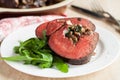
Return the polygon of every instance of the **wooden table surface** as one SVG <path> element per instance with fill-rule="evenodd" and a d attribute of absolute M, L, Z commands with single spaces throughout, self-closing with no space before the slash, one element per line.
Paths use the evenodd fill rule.
<path fill-rule="evenodd" d="M 0 80 L 120 80 L 120 57 L 109 66 L 99 71 L 89 74 L 82 76 L 75 77 L 69 78 L 62 78 L 58 79 L 54 78 L 50 78 L 38 77 L 29 75 L 18 71 L 14 69 L 8 65 L 3 61 L 0 60 Z M 120 41 L 120 33 L 116 32 L 116 31 L 114 27 L 116 26 L 111 26 L 111 25 L 104 22 L 105 21 L 99 20 L 94 18 L 89 15 L 87 15 L 81 12 L 75 10 L 70 7 L 69 6 L 66 12 L 66 13 L 68 16 L 69 17 L 81 17 L 86 18 L 90 20 L 95 24 L 97 23 L 100 26 L 107 29 L 113 33 L 113 34 L 117 36 Z M 119 0 L 104 0 L 104 2 L 100 2 L 105 4 L 102 4 L 105 9 L 109 11 L 112 15 L 119 19 L 120 19 L 120 10 L 118 9 L 120 6 L 119 4 L 120 2 Z M 75 0 L 73 4 L 80 5 L 78 6 L 83 6 L 88 8 L 89 7 L 90 9 L 90 6 L 87 5 L 88 3 L 90 1 L 86 0 Z M 88 2 L 84 2 L 87 1 L 88 1 Z"/>

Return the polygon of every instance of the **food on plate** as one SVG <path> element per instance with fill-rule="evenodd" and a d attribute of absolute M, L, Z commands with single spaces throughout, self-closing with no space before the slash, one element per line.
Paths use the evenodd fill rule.
<path fill-rule="evenodd" d="M 92 55 L 93 54 L 96 47 L 97 43 L 99 39 L 99 35 L 96 31 L 95 33 L 95 25 L 93 23 L 86 19 L 80 18 L 60 18 L 62 19 L 58 19 L 44 23 L 37 27 L 36 31 L 36 35 L 37 37 L 42 39 L 43 38 L 42 33 L 42 31 L 46 30 L 46 34 L 48 38 L 48 44 L 51 49 L 59 56 L 63 58 L 65 59 L 63 60 L 65 60 L 71 64 L 83 64 L 89 62 Z"/>
<path fill-rule="evenodd" d="M 25 8 L 36 8 L 46 6 L 52 5 L 58 3 L 62 1 L 65 1 L 63 0 L 0 0 L 0 7 L 13 8 L 22 8 L 20 9 Z"/>
<path fill-rule="evenodd" d="M 54 53 L 49 47 L 47 41 L 47 37 L 45 36 L 45 32 L 43 32 L 43 34 L 44 38 L 40 39 L 35 37 L 36 38 L 30 38 L 24 41 L 20 41 L 20 45 L 14 47 L 14 51 L 16 54 L 16 55 L 8 57 L 2 57 L 2 59 L 10 61 L 21 61 L 25 64 L 28 65 L 32 65 L 37 66 L 42 69 L 45 68 L 52 68 L 53 66 L 60 71 L 66 73 L 68 72 L 68 67 L 69 67 L 67 63 L 61 58 L 58 56 L 54 55 Z"/>
<path fill-rule="evenodd" d="M 97 43 L 99 39 L 99 35 L 96 31 L 95 33 L 95 26 L 93 23 L 86 19 L 80 18 L 76 18 L 76 17 L 74 18 L 63 18 L 57 19 L 50 21 L 44 23 L 40 25 L 36 28 L 35 33 L 37 37 L 30 38 L 24 41 L 21 41 L 19 42 L 20 44 L 14 47 L 14 51 L 16 54 L 16 55 L 8 57 L 2 57 L 2 59 L 12 61 L 21 61 L 25 63 L 23 64 L 29 64 L 37 66 L 41 68 L 52 68 L 54 67 L 62 72 L 67 73 L 69 70 L 69 66 L 67 63 L 67 62 L 74 65 L 79 65 L 84 64 L 90 61 L 90 59 L 93 54 L 96 47 Z"/>

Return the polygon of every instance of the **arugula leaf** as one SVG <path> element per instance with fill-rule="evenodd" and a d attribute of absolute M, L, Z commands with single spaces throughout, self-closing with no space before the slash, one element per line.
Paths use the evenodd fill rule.
<path fill-rule="evenodd" d="M 53 66 L 54 66 L 59 70 L 62 72 L 67 73 L 68 71 L 68 65 L 59 57 L 54 55 L 54 53 L 50 48 L 47 42 L 48 42 L 47 39 L 46 35 L 46 31 L 43 31 L 43 37 L 42 39 L 36 38 L 31 38 L 25 41 L 19 41 L 20 45 L 19 46 L 15 46 L 13 50 L 14 50 L 14 52 L 18 55 L 9 57 L 4 57 L 1 59 L 12 61 L 23 61 L 25 65 L 26 64 L 29 64 L 37 66 L 40 68 L 49 68 Z"/>
<path fill-rule="evenodd" d="M 52 66 L 52 62 L 44 62 L 46 63 L 42 63 L 38 65 L 38 67 L 43 68 L 50 68 Z"/>
<path fill-rule="evenodd" d="M 6 57 L 4 57 L 0 58 L 5 60 L 12 61 L 17 61 L 28 60 L 32 60 L 32 58 L 27 58 L 26 56 L 22 56 L 18 55 L 18 56 Z"/>
<path fill-rule="evenodd" d="M 46 31 L 45 29 L 42 33 L 43 35 L 43 39 L 41 39 L 47 42 Z"/>
<path fill-rule="evenodd" d="M 67 73 L 68 71 L 68 66 L 69 68 L 68 64 L 65 63 L 60 57 L 56 56 L 54 56 L 54 60 L 53 64 L 56 68 L 62 72 Z"/>
<path fill-rule="evenodd" d="M 15 46 L 14 49 L 13 49 L 16 54 L 19 53 L 19 49 L 20 47 L 19 46 Z"/>

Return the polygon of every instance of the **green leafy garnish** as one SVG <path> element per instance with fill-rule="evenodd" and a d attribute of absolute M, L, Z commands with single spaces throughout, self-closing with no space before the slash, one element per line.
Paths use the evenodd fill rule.
<path fill-rule="evenodd" d="M 59 70 L 65 73 L 69 72 L 68 71 L 68 64 L 64 63 L 64 62 L 60 57 L 56 56 L 54 56 L 54 60 L 53 65 Z"/>
<path fill-rule="evenodd" d="M 43 69 L 44 68 L 51 68 L 53 66 L 57 67 L 55 68 L 59 70 L 60 70 L 60 71 L 65 73 L 68 72 L 68 65 L 62 60 L 63 59 L 55 55 L 53 51 L 52 51 L 48 45 L 47 41 L 48 41 L 46 36 L 46 32 L 44 30 L 43 32 L 43 37 L 42 39 L 36 38 L 31 38 L 25 41 L 21 41 L 19 42 L 20 44 L 19 46 L 15 46 L 14 49 L 13 49 L 16 54 L 15 56 L 7 57 L 2 57 L 1 59 L 7 60 L 10 61 L 21 61 L 28 65 L 29 64 L 33 65 L 38 66 L 38 67 Z"/>
<path fill-rule="evenodd" d="M 9 61 L 15 61 L 28 60 L 32 60 L 27 58 L 28 57 L 18 55 L 18 56 L 6 57 L 1 58 Z"/>

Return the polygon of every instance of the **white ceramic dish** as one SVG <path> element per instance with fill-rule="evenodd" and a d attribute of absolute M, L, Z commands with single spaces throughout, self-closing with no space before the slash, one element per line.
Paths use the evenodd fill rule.
<path fill-rule="evenodd" d="M 41 69 L 35 66 L 29 65 L 25 65 L 19 62 L 16 62 L 4 61 L 12 67 L 19 71 L 26 73 L 31 75 L 44 77 L 59 78 L 72 77 L 84 75 L 98 71 L 108 66 L 115 60 L 116 60 L 120 53 L 120 49 L 119 51 L 120 45 L 118 39 L 110 32 L 102 28 L 99 27 L 98 26 L 96 31 L 99 33 L 100 37 L 98 44 L 95 51 L 96 53 L 96 55 L 92 57 L 91 61 L 86 64 L 82 65 L 70 65 L 69 70 L 69 72 L 67 73 L 63 73 L 53 68 L 43 69 Z M 33 25 L 28 26 L 30 27 L 25 27 L 15 31 L 5 38 L 1 45 L 1 55 L 2 57 L 6 57 L 14 55 L 13 48 L 14 46 L 19 45 L 19 42 L 17 41 L 21 40 L 23 41 L 29 38 L 34 37 L 35 37 L 35 36 L 34 32 L 36 28 L 39 24 L 35 24 Z"/>

